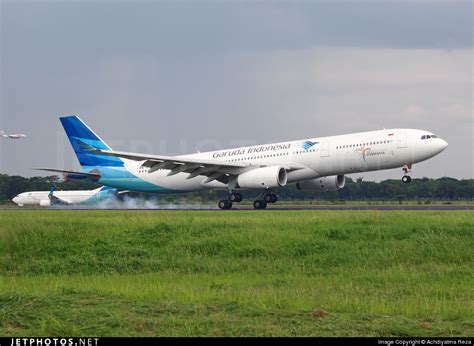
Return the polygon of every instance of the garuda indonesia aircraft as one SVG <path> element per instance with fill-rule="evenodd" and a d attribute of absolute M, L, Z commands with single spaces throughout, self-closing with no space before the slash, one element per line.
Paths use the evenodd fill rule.
<path fill-rule="evenodd" d="M 109 187 L 100 187 L 93 190 L 58 191 L 52 189 L 49 191 L 32 191 L 20 193 L 11 200 L 19 206 L 32 205 L 37 205 L 43 207 L 55 205 L 91 204 L 113 198 L 118 194 L 117 190 Z"/>
<path fill-rule="evenodd" d="M 398 168 L 402 168 L 404 173 L 402 180 L 405 184 L 411 182 L 409 174 L 414 163 L 426 160 L 440 153 L 448 146 L 447 142 L 428 131 L 411 129 L 391 129 L 327 137 L 321 137 L 193 154 L 176 156 L 155 155 L 114 151 L 77 116 L 66 116 L 60 119 L 83 170 L 79 172 L 51 169 L 41 169 L 50 171 L 67 173 L 70 178 L 88 178 L 100 184 L 118 189 L 152 193 L 172 193 L 189 192 L 210 189 L 226 189 L 229 193 L 227 199 L 219 201 L 218 206 L 222 209 L 230 209 L 233 203 L 240 202 L 243 197 L 240 191 L 253 189 L 262 191 L 261 195 L 253 204 L 256 209 L 265 209 L 268 203 L 275 203 L 277 199 L 274 189 L 293 183 L 297 184 L 298 189 L 319 192 L 343 188 L 345 184 L 345 174 Z"/>

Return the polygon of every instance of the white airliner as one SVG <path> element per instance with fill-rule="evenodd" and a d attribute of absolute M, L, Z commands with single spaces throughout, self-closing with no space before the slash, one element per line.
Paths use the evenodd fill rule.
<path fill-rule="evenodd" d="M 9 134 L 5 133 L 3 130 L 0 130 L 0 136 L 4 138 L 17 139 L 25 138 L 28 137 L 24 134 Z"/>
<path fill-rule="evenodd" d="M 128 190 L 153 193 L 172 193 L 198 191 L 209 189 L 224 189 L 229 192 L 228 198 L 218 202 L 220 209 L 230 209 L 233 203 L 241 201 L 243 197 L 240 191 L 254 189 L 262 191 L 260 198 L 254 201 L 255 209 L 263 209 L 270 203 L 276 202 L 277 196 L 273 190 L 295 182 L 300 190 L 321 191 L 336 190 L 345 186 L 345 174 L 399 168 L 403 168 L 404 175 L 402 179 L 405 184 L 411 181 L 409 174 L 413 164 L 426 160 L 440 153 L 448 146 L 447 142 L 428 131 L 411 129 L 392 129 L 325 137 L 316 137 L 308 139 L 244 147 L 178 156 L 155 155 L 114 151 L 81 120 L 76 116 L 66 116 L 60 118 L 62 124 L 82 167 L 82 171 L 74 172 L 58 169 L 40 168 L 44 170 L 66 173 L 71 176 L 91 179 L 102 185 Z"/>
<path fill-rule="evenodd" d="M 93 190 L 57 191 L 52 190 L 50 191 L 33 191 L 21 193 L 12 199 L 13 202 L 20 206 L 31 205 L 37 205 L 43 207 L 54 205 L 91 204 L 111 198 L 115 196 L 118 190 L 107 187 L 101 187 Z"/>

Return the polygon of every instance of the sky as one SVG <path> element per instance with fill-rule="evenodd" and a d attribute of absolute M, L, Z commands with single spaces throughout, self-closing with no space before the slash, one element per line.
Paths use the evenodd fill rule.
<path fill-rule="evenodd" d="M 78 164 L 58 119 L 62 115 L 77 114 L 114 149 L 155 154 L 182 154 L 256 144 L 391 128 L 417 128 L 431 131 L 449 142 L 449 147 L 435 158 L 415 165 L 411 176 L 435 178 L 446 176 L 462 179 L 474 178 L 473 145 L 474 130 L 473 101 L 473 2 L 416 0 L 378 1 L 339 0 L 323 1 L 73 1 L 0 1 L 0 128 L 10 133 L 26 133 L 28 138 L 16 141 L 1 139 L 0 144 L 0 173 L 26 176 L 49 175 L 34 171 L 30 167 L 78 169 Z M 399 179 L 402 175 L 401 169 L 350 175 L 368 180 Z"/>

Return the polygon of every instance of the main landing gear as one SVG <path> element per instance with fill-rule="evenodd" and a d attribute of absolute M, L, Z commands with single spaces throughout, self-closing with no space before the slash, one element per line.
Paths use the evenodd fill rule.
<path fill-rule="evenodd" d="M 408 174 L 412 169 L 412 164 L 405 164 L 402 169 L 404 172 L 404 176 L 402 178 L 402 182 L 407 184 L 411 182 L 412 180 L 412 179 Z"/>
<path fill-rule="evenodd" d="M 265 193 L 260 196 L 260 198 L 254 201 L 253 205 L 255 209 L 265 209 L 268 203 L 276 203 L 279 197 L 275 194 L 269 193 Z M 223 210 L 232 209 L 233 203 L 237 203 L 242 201 L 243 197 L 240 193 L 231 193 L 227 198 L 218 202 L 218 207 Z"/>
<path fill-rule="evenodd" d="M 223 210 L 232 208 L 232 202 L 227 199 L 225 200 L 220 200 L 218 203 L 218 207 Z"/>
<path fill-rule="evenodd" d="M 278 199 L 277 195 L 275 194 L 270 193 L 266 193 L 260 198 L 262 199 L 256 200 L 254 201 L 253 205 L 255 209 L 264 209 L 266 208 L 268 203 L 276 203 Z"/>
<path fill-rule="evenodd" d="M 227 199 L 219 201 L 218 203 L 218 207 L 221 209 L 231 209 L 234 202 L 236 203 L 241 202 L 243 198 L 241 194 L 239 193 L 231 193 L 227 198 Z"/>

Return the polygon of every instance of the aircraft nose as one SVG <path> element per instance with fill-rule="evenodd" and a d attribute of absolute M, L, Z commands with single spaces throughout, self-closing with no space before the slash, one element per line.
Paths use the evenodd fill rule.
<path fill-rule="evenodd" d="M 441 151 L 445 150 L 448 146 L 448 144 L 445 140 L 441 139 L 439 139 L 439 143 L 440 151 Z"/>
<path fill-rule="evenodd" d="M 15 203 L 18 204 L 19 202 L 19 198 L 20 197 L 16 196 L 11 200 Z"/>

